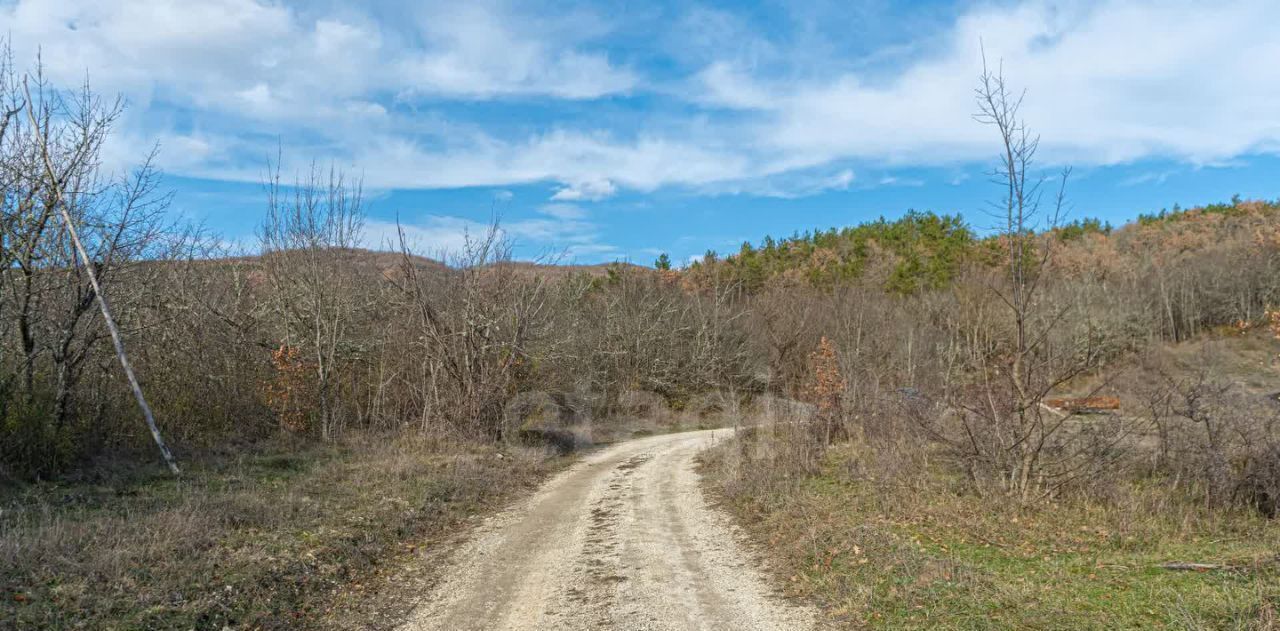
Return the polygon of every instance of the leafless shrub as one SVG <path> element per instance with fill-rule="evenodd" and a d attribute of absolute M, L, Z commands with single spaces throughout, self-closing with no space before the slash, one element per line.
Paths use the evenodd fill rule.
<path fill-rule="evenodd" d="M 1050 282 L 1056 243 L 1047 235 L 1057 226 L 1063 210 L 1066 173 L 1052 202 L 1042 206 L 1042 183 L 1031 172 L 1039 142 L 1019 116 L 1022 96 L 1011 91 L 1001 73 L 986 69 L 976 92 L 979 108 L 977 119 L 996 128 L 1001 140 L 1001 165 L 993 175 L 1003 192 L 995 208 L 1002 225 L 1000 242 L 1004 250 L 1004 269 L 985 283 L 997 301 L 993 316 L 1008 327 L 985 352 L 970 353 L 973 363 L 958 363 L 952 371 L 954 386 L 948 386 L 948 416 L 923 419 L 926 430 L 962 458 L 977 489 L 994 488 L 1025 501 L 1055 493 L 1080 476 L 1096 474 L 1107 452 L 1120 444 L 1120 434 L 1094 435 L 1099 426 L 1076 424 L 1074 414 L 1053 412 L 1043 401 L 1050 392 L 1098 365 L 1099 353 L 1092 339 L 1062 341 L 1054 335 L 1068 316 L 1070 304 L 1048 304 L 1044 299 L 1045 288 Z"/>
<path fill-rule="evenodd" d="M 811 423 L 816 415 L 816 408 L 813 404 L 786 398 L 765 394 L 755 398 L 747 416 L 749 420 L 765 425 L 771 425 L 781 423 L 792 423 L 807 424 Z"/>
<path fill-rule="evenodd" d="M 441 424 L 437 429 L 456 430 L 477 438 L 502 438 L 503 407 L 530 369 L 530 346 L 541 334 L 548 321 L 546 279 L 521 273 L 512 266 L 510 245 L 495 223 L 479 238 L 468 238 L 463 252 L 456 254 L 448 270 L 423 269 L 402 233 L 400 246 L 402 258 L 397 283 L 403 312 L 407 314 L 418 368 L 405 376 L 420 403 L 422 427 Z"/>
<path fill-rule="evenodd" d="M 745 419 L 746 427 L 738 430 L 738 438 L 731 448 L 720 455 L 727 491 L 731 494 L 757 494 L 762 496 L 798 483 L 805 477 L 820 472 L 822 456 L 827 447 L 817 441 L 811 427 L 813 417 L 811 406 L 799 403 L 795 405 L 770 405 L 769 410 Z"/>
<path fill-rule="evenodd" d="M 635 390 L 629 390 L 621 393 L 618 397 L 618 408 L 621 413 L 630 417 L 662 419 L 670 412 L 666 400 L 658 393 Z"/>
<path fill-rule="evenodd" d="M 1212 377 L 1207 370 L 1202 369 L 1186 376 L 1163 375 L 1160 389 L 1153 388 L 1144 414 L 1156 430 L 1155 472 L 1169 478 L 1174 489 L 1183 488 L 1209 508 L 1228 506 L 1250 506 L 1269 516 L 1274 516 L 1280 496 L 1280 479 L 1277 475 L 1280 451 L 1280 412 L 1273 403 L 1241 390 L 1234 384 Z"/>
<path fill-rule="evenodd" d="M 314 419 L 294 429 L 315 432 L 325 440 L 337 435 L 345 420 L 340 397 L 340 381 L 355 352 L 348 334 L 360 312 L 368 308 L 351 274 L 343 272 L 340 253 L 358 247 L 363 219 L 361 182 L 349 182 L 344 174 L 331 168 L 326 175 L 313 165 L 305 179 L 298 179 L 288 190 L 282 187 L 278 167 L 266 184 L 268 201 L 267 216 L 260 231 L 262 259 L 270 287 L 268 292 L 272 313 L 268 321 L 274 323 L 283 352 L 300 352 L 314 381 L 312 401 L 306 407 L 314 412 Z"/>
<path fill-rule="evenodd" d="M 119 176 L 105 172 L 100 165 L 102 147 L 120 113 L 122 104 L 102 101 L 87 85 L 72 93 L 49 86 L 38 65 L 34 73 L 18 74 L 6 45 L 0 56 L 0 169 L 0 272 L 0 329 L 5 351 L 0 366 L 0 451 L 5 462 L 28 473 L 57 472 L 92 442 L 112 440 L 114 427 L 106 427 L 104 406 L 95 410 L 85 375 L 101 361 L 104 342 L 110 338 L 124 363 L 121 334 L 108 309 L 105 294 L 110 293 L 118 312 L 129 313 L 137 296 L 124 288 L 147 278 L 151 269 L 138 263 L 163 253 L 163 214 L 169 197 L 158 192 L 158 177 L 149 155 L 133 172 Z M 173 464 L 147 409 L 146 418 L 166 458 Z M 130 385 L 138 392 L 134 375 L 129 372 Z M 129 316 L 115 318 L 128 327 Z"/>

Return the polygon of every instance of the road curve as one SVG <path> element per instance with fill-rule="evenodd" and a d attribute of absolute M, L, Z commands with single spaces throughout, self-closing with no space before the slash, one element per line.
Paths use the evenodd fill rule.
<path fill-rule="evenodd" d="M 722 629 L 737 631 L 811 629 L 813 612 L 778 599 L 735 540 L 726 517 L 706 506 L 692 460 L 697 453 L 733 432 L 727 428 L 656 436 L 624 442 L 593 454 L 556 477 L 529 498 L 488 520 L 461 546 L 437 587 L 421 603 L 403 630 L 464 630 L 623 629 L 627 630 Z"/>

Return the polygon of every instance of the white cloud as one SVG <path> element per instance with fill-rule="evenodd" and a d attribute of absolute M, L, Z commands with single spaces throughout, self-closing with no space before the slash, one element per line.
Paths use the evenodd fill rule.
<path fill-rule="evenodd" d="M 714 106 L 744 109 L 758 109 L 765 110 L 772 109 L 776 101 L 776 95 L 769 93 L 765 87 L 756 81 L 745 72 L 724 61 L 715 61 L 699 72 L 695 79 L 701 85 L 702 91 L 694 96 L 703 102 Z"/>
<path fill-rule="evenodd" d="M 845 169 L 826 179 L 823 186 L 828 189 L 847 189 L 856 177 L 851 169 Z"/>
<path fill-rule="evenodd" d="M 370 185 L 415 188 L 507 185 L 551 180 L 598 181 L 606 174 L 611 174 L 610 186 L 624 186 L 645 192 L 670 184 L 693 185 L 725 180 L 745 174 L 751 166 L 750 158 L 692 141 L 675 141 L 660 137 L 642 137 L 628 141 L 618 140 L 607 134 L 556 131 L 513 142 L 482 134 L 472 135 L 470 141 L 459 146 L 441 149 L 389 134 L 368 137 L 344 162 L 360 165 Z M 305 164 L 308 156 L 304 151 L 294 158 Z"/>
<path fill-rule="evenodd" d="M 99 94 L 124 94 L 129 104 L 116 142 L 120 154 L 135 156 L 161 137 L 180 135 L 226 136 L 215 144 L 237 150 L 220 160 L 199 161 L 165 151 L 160 162 L 170 172 L 201 177 L 256 179 L 266 156 L 274 154 L 277 141 L 306 161 L 367 162 L 372 183 L 387 160 L 395 159 L 393 138 L 484 151 L 486 135 L 472 143 L 474 132 L 421 108 L 444 101 L 498 98 L 592 98 L 632 90 L 639 78 L 572 33 L 582 18 L 525 18 L 504 7 L 479 3 L 429 3 L 411 8 L 408 19 L 378 21 L 353 9 L 322 15 L 313 6 L 253 0 L 207 0 L 195 3 L 176 0 L 19 0 L 0 4 L 0 20 L 22 66 L 34 63 L 39 50 L 46 74 L 58 86 L 77 86 L 88 75 Z M 415 186 L 436 185 L 411 166 L 399 165 L 416 175 L 389 184 Z M 489 180 L 508 184 L 521 179 L 498 175 Z"/>
<path fill-rule="evenodd" d="M 1149 184 L 1162 185 L 1171 177 L 1180 173 L 1180 169 L 1170 169 L 1168 170 L 1144 172 L 1124 179 L 1119 184 L 1124 187 L 1140 186 Z"/>
<path fill-rule="evenodd" d="M 855 173 L 847 168 L 831 173 L 825 169 L 793 170 L 785 171 L 780 174 L 745 178 L 724 182 L 718 182 L 699 187 L 698 191 L 708 194 L 750 195 L 786 199 L 795 199 L 832 191 L 841 191 L 848 190 L 856 179 Z"/>
<path fill-rule="evenodd" d="M 881 178 L 878 182 L 879 185 L 884 186 L 913 187 L 919 187 L 925 184 L 924 180 L 917 178 L 904 178 L 892 175 L 888 175 Z"/>
<path fill-rule="evenodd" d="M 617 190 L 615 185 L 607 179 L 585 181 L 561 187 L 550 197 L 554 201 L 598 201 L 613 196 Z"/>
<path fill-rule="evenodd" d="M 564 254 L 567 260 L 562 262 L 573 262 L 581 257 L 589 257 L 593 259 L 606 259 L 612 256 L 615 258 L 623 252 L 615 246 L 604 244 L 582 244 L 580 245 L 572 245 L 564 249 Z"/>
<path fill-rule="evenodd" d="M 554 178 L 571 183 L 555 193 L 555 200 L 590 200 L 613 195 L 617 185 L 647 190 L 671 184 L 779 196 L 796 196 L 849 186 L 815 181 L 799 174 L 836 161 L 862 161 L 898 165 L 937 165 L 989 159 L 995 154 L 992 131 L 974 121 L 973 86 L 981 68 L 980 41 L 992 63 L 1003 63 L 1010 81 L 1029 90 L 1023 113 L 1043 139 L 1043 157 L 1048 161 L 1110 165 L 1155 156 L 1201 164 L 1218 162 L 1252 151 L 1277 151 L 1280 139 L 1280 64 L 1257 64 L 1258 59 L 1280 59 L 1280 40 L 1270 36 L 1270 24 L 1280 23 L 1280 4 L 1251 0 L 1214 4 L 1111 1 L 1088 3 L 1025 2 L 1017 5 L 983 5 L 963 15 L 930 51 L 874 82 L 852 73 L 825 74 L 810 67 L 803 76 L 782 76 L 727 61 L 713 61 L 694 76 L 705 89 L 690 96 L 693 101 L 742 112 L 739 118 L 705 117 L 679 123 L 626 142 L 605 133 L 560 130 L 522 143 L 498 142 L 502 156 L 466 165 L 486 151 L 462 151 L 457 181 L 490 177 L 524 181 Z"/>
<path fill-rule="evenodd" d="M 603 53 L 578 50 L 558 43 L 556 39 L 536 36 L 537 29 L 548 30 L 556 28 L 535 16 L 512 15 L 482 3 L 435 3 L 421 14 L 422 34 L 429 43 L 425 50 L 413 52 L 394 62 L 395 74 L 405 78 L 411 92 L 457 94 L 480 97 L 508 94 L 542 94 L 571 99 L 586 99 L 631 91 L 639 81 L 629 69 L 615 67 Z"/>

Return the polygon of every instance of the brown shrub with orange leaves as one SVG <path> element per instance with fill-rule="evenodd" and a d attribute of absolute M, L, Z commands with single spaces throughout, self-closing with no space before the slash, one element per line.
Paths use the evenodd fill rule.
<path fill-rule="evenodd" d="M 310 418 L 309 411 L 313 408 L 311 394 L 313 389 L 311 384 L 312 366 L 301 357 L 298 347 L 282 343 L 278 348 L 272 351 L 272 365 L 275 371 L 274 377 L 263 386 L 263 394 L 265 402 L 275 415 L 282 429 L 295 433 L 305 433 L 310 427 Z"/>
<path fill-rule="evenodd" d="M 840 371 L 836 349 L 832 341 L 823 335 L 816 350 L 809 355 L 809 374 L 803 393 L 816 407 L 816 428 L 823 443 L 829 443 L 843 432 L 840 424 L 841 416 L 841 401 L 847 386 L 847 381 Z"/>
<path fill-rule="evenodd" d="M 1069 397 L 1044 399 L 1045 404 L 1053 408 L 1066 411 L 1084 413 L 1106 411 L 1115 411 L 1121 409 L 1121 402 L 1119 398 L 1111 396 L 1092 396 L 1088 397 L 1074 398 Z"/>

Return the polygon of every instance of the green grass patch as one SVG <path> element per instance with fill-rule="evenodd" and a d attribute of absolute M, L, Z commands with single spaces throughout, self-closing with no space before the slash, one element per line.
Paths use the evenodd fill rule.
<path fill-rule="evenodd" d="M 724 461 L 735 453 L 724 448 L 709 461 L 710 482 L 728 507 L 771 555 L 788 593 L 817 602 L 836 626 L 900 629 L 1100 629 L 1153 628 L 1234 629 L 1273 628 L 1280 616 L 1280 525 L 1248 513 L 1207 512 L 1190 505 L 1161 505 L 1160 494 L 1139 489 L 1106 506 L 1077 501 L 1022 507 L 1004 499 L 967 496 L 945 473 L 935 472 L 909 482 L 878 480 L 853 463 L 867 456 L 852 446 L 829 452 L 820 475 L 795 477 L 784 483 L 766 486 L 733 484 Z M 1173 561 L 1207 563 L 1221 567 L 1210 571 L 1173 571 L 1159 566 Z"/>

